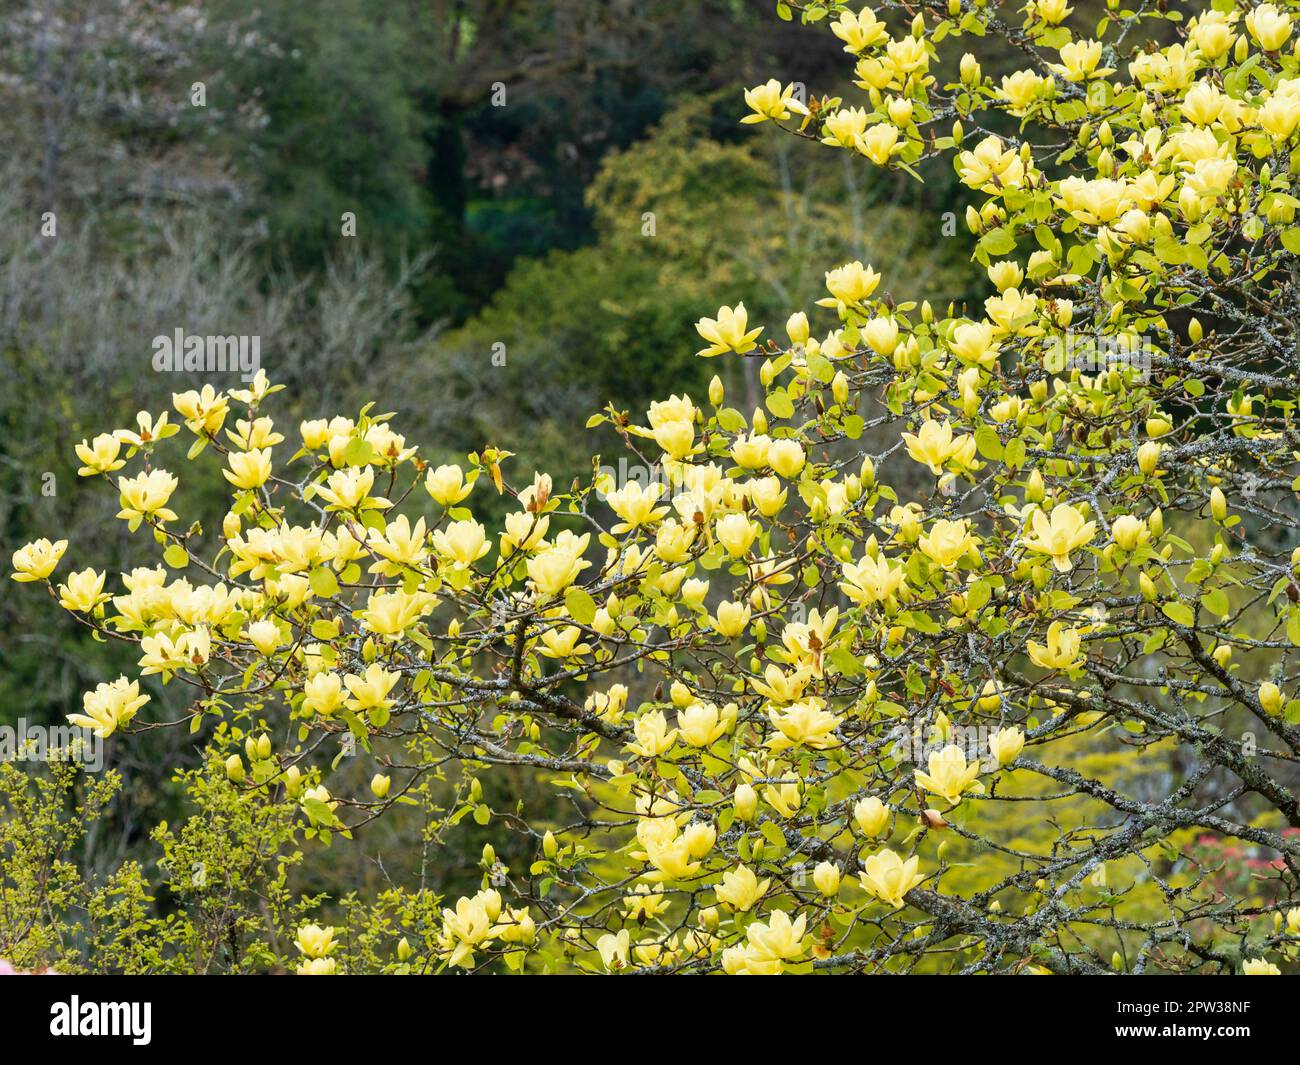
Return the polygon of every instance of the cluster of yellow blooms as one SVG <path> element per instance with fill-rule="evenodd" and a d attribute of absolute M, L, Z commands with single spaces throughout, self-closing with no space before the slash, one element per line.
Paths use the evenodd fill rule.
<path fill-rule="evenodd" d="M 1112 13 L 1089 39 L 1072 35 L 1065 0 L 1032 0 L 1013 33 L 1054 60 L 993 82 L 967 54 L 954 84 L 937 84 L 938 42 L 991 28 L 996 7 L 952 2 L 947 20 L 921 13 L 909 25 L 835 4 L 830 28 L 851 57 L 861 102 L 809 101 L 775 81 L 746 92 L 750 123 L 774 122 L 885 167 L 908 168 L 950 151 L 962 186 L 978 197 L 965 214 L 994 292 L 973 316 L 881 295 L 882 274 L 858 261 L 828 271 L 818 307 L 830 326 L 818 339 L 806 312 L 791 315 L 777 341 L 737 303 L 697 322 L 703 356 L 756 361 L 765 401 L 749 417 L 728 405 L 720 376 L 702 405 L 683 394 L 652 404 L 641 424 L 612 408 L 602 415 L 662 478 L 619 485 L 607 476 L 560 493 L 544 473 L 513 487 L 494 448 L 432 468 L 381 413 L 302 422 L 291 444 L 262 409 L 275 389 L 262 373 L 246 390 L 185 392 L 173 404 L 199 452 L 220 452 L 232 499 L 213 559 L 170 507 L 178 477 L 155 465 L 178 428 L 165 412 L 77 446 L 83 476 L 109 479 L 131 531 L 146 525 L 163 549 L 163 565 L 122 574 L 120 592 L 92 568 L 68 574 L 55 593 L 60 605 L 110 637 L 138 645 L 139 675 L 190 686 L 197 716 L 239 697 L 277 696 L 307 736 L 434 734 L 469 766 L 518 763 L 574 790 L 595 814 L 570 834 L 546 832 L 533 875 L 546 875 L 557 901 L 541 921 L 490 886 L 444 909 L 434 956 L 458 968 L 550 948 L 590 969 L 710 968 L 754 975 L 849 964 L 875 928 L 921 914 L 884 939 L 949 935 L 930 906 L 943 884 L 943 829 L 977 833 L 982 811 L 1027 773 L 1082 787 L 1024 753 L 1141 714 L 1111 695 L 1134 639 L 1212 677 L 1185 696 L 1256 712 L 1283 738 L 1299 710 L 1281 668 L 1263 686 L 1237 680 L 1230 591 L 1274 584 L 1269 619 L 1300 645 L 1300 617 L 1280 595 L 1300 558 L 1271 562 L 1236 551 L 1228 496 L 1249 455 L 1281 475 L 1294 404 L 1275 408 L 1265 388 L 1220 402 L 1237 460 L 1214 457 L 1174 424 L 1169 396 L 1201 398 L 1194 367 L 1230 352 L 1185 313 L 1206 278 L 1267 287 L 1299 248 L 1294 180 L 1300 169 L 1300 41 L 1291 30 L 1296 5 L 1216 3 L 1125 64 L 1113 38 L 1136 20 Z M 339 828 L 358 799 L 330 795 L 319 769 L 257 741 L 246 758 L 225 758 L 225 774 L 242 787 L 281 788 L 311 826 Z M 1130 362 L 1064 368 L 1051 360 L 1072 329 L 1151 342 L 1162 368 L 1154 380 Z M 105 737 L 128 727 L 150 697 L 125 676 L 88 692 L 78 722 Z M 968 145 L 960 122 L 990 108 L 1060 134 L 1047 160 L 1022 141 L 989 134 Z M 1091 852 L 1042 852 L 1025 882 L 1080 888 Z M 15 580 L 50 583 L 68 542 L 39 540 L 13 554 Z M 333 972 L 331 929 L 300 930 L 302 972 Z M 945 741 L 900 758 L 887 741 L 898 724 L 933 727 Z M 876 455 L 860 444 L 874 403 L 900 427 Z M 475 491 L 510 501 L 497 536 L 472 513 Z M 989 969 L 1008 963 L 968 918 L 964 948 Z M 910 502 L 882 478 L 885 470 L 932 487 Z M 983 728 L 977 750 L 953 737 L 955 725 Z M 1058 953 L 1038 958 L 1030 971 L 1069 971 Z M 372 800 L 389 803 L 390 776 L 378 774 Z M 583 843 L 594 834 L 614 873 Z M 1176 728 L 1154 711 L 1143 726 Z"/>

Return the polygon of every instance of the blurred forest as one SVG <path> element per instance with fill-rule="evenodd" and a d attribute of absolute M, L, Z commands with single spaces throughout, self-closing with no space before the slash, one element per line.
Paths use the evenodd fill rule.
<path fill-rule="evenodd" d="M 429 461 L 454 461 L 490 442 L 511 450 L 514 479 L 542 468 L 564 483 L 607 442 L 580 427 L 605 402 L 636 410 L 673 388 L 699 393 L 717 366 L 696 360 L 695 320 L 737 300 L 771 330 L 818 295 L 826 269 L 855 258 L 892 264 L 908 298 L 980 299 L 988 289 L 966 261 L 966 241 L 941 237 L 945 211 L 960 222 L 965 205 L 951 171 L 926 172 L 924 184 L 875 171 L 862 160 L 740 125 L 742 88 L 776 76 L 805 83 L 810 95 L 841 93 L 838 40 L 776 20 L 770 0 L 345 0 L 169 3 L 156 0 L 5 0 L 0 6 L 0 123 L 7 147 L 0 184 L 0 537 L 5 553 L 54 528 L 93 548 L 96 568 L 129 569 L 132 563 L 112 499 L 77 482 L 74 443 L 171 408 L 171 394 L 205 383 L 236 388 L 238 377 L 154 372 L 151 338 L 172 333 L 260 336 L 262 363 L 297 419 L 350 411 L 384 395 L 402 397 L 395 424 Z M 82 690 L 132 667 L 131 654 L 93 642 L 71 617 L 5 583 L 0 603 L 0 721 L 55 722 L 79 706 Z M 164 728 L 108 748 L 128 782 L 90 860 L 104 869 L 135 853 L 150 826 L 173 811 L 178 791 L 157 770 L 197 764 L 199 737 Z M 735 395 L 754 406 L 753 382 L 727 380 Z M 160 713 L 178 693 L 149 685 Z M 476 879 L 474 840 L 466 840 L 466 877 Z M 205 509 L 181 484 L 180 509 Z M 981 55 L 990 74 L 1012 60 Z"/>

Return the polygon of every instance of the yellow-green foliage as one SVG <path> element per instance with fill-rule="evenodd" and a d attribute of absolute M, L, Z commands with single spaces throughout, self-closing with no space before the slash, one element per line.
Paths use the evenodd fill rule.
<path fill-rule="evenodd" d="M 100 637 L 133 645 L 136 673 L 97 685 L 72 723 L 123 746 L 142 728 L 188 729 L 207 743 L 204 768 L 180 776 L 197 816 L 156 832 L 163 886 L 180 910 L 146 910 L 141 872 L 121 869 L 122 916 L 148 946 L 82 955 L 107 968 L 256 971 L 296 964 L 300 972 L 477 970 L 730 972 L 1274 972 L 1297 959 L 1300 699 L 1295 403 L 1300 386 L 1295 176 L 1300 170 L 1300 3 L 1186 5 L 1080 20 L 1062 0 L 1015 5 L 953 3 L 905 12 L 782 3 L 778 10 L 842 41 L 856 90 L 847 101 L 772 81 L 745 93 L 749 125 L 778 125 L 799 151 L 820 143 L 849 163 L 918 175 L 948 159 L 965 193 L 960 216 L 994 292 L 981 306 L 937 306 L 908 292 L 917 280 L 882 247 L 827 271 L 817 295 L 772 329 L 736 294 L 696 324 L 714 380 L 631 413 L 609 405 L 588 420 L 624 447 L 570 483 L 511 463 L 507 425 L 461 463 L 431 464 L 381 404 L 280 427 L 271 380 L 176 394 L 172 407 L 79 444 L 82 475 L 116 493 L 125 527 L 142 541 L 141 568 L 112 577 L 93 568 L 93 543 L 72 548 L 82 569 L 56 572 L 69 545 L 57 532 L 14 553 L 14 579 L 43 587 Z M 596 192 L 623 213 L 650 206 L 664 186 L 663 237 L 698 257 L 779 253 L 781 225 L 719 218 L 677 186 L 684 218 L 672 218 L 674 169 L 736 165 L 738 182 L 755 177 L 748 148 L 710 148 L 706 158 L 669 136 L 639 157 L 636 182 L 609 175 Z M 305 848 L 353 856 L 378 825 L 418 811 L 424 827 L 402 883 L 327 900 L 293 878 Z M 26 964 L 68 959 L 58 927 L 104 934 L 34 909 L 36 872 L 20 863 L 5 948 Z M 993 82 L 968 55 L 945 84 L 938 56 L 984 34 L 1004 36 L 1031 67 Z M 187 513 L 174 469 L 215 479 L 218 459 L 231 504 L 224 514 Z M 452 891 L 444 844 L 492 828 L 471 884 Z M 55 862 L 56 909 L 104 910 L 110 896 Z M 3 823 L 34 862 L 46 846 L 22 843 L 35 801 L 21 798 Z M 187 691 L 183 712 L 157 710 L 159 683 Z M 94 784 L 75 820 L 92 822 L 110 787 Z M 842 215 L 816 207 L 804 219 L 814 230 Z M 505 510 L 499 535 L 479 519 Z"/>

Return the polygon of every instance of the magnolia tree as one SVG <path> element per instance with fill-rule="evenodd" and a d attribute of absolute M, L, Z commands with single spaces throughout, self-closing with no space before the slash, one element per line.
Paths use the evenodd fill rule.
<path fill-rule="evenodd" d="M 1300 169 L 1300 4 L 1111 5 L 1094 23 L 1058 0 L 1012 5 L 926 0 L 854 11 L 837 4 L 778 4 L 778 13 L 841 39 L 854 98 L 820 98 L 774 81 L 745 93 L 749 116 L 878 168 L 915 172 L 951 161 L 969 203 L 953 206 L 995 291 L 981 306 L 937 307 L 910 299 L 888 262 L 843 264 L 826 273 L 826 296 L 776 328 L 750 322 L 740 301 L 697 323 L 705 358 L 756 365 L 766 398 L 752 413 L 729 407 L 720 377 L 703 397 L 670 396 L 642 414 L 609 408 L 590 419 L 621 437 L 627 453 L 569 488 L 511 466 L 500 446 L 433 469 L 388 416 L 367 410 L 278 428 L 269 383 L 175 395 L 178 423 L 157 412 L 77 446 L 82 475 L 119 494 L 122 522 L 157 545 L 151 562 L 119 576 L 60 566 L 67 542 L 36 541 L 14 554 L 15 580 L 40 583 L 99 637 L 132 645 L 139 669 L 88 692 L 77 722 L 124 746 L 144 727 L 207 730 L 209 785 L 285 811 L 292 847 L 367 832 L 430 773 L 447 783 L 451 814 L 527 840 L 513 868 L 485 848 L 481 891 L 405 910 L 378 932 L 370 955 L 387 971 L 926 972 L 1274 972 L 1300 958 L 1300 664 L 1295 517 L 1300 270 L 1294 177 Z M 179 470 L 216 475 L 215 452 L 232 501 L 216 535 L 174 507 Z M 348 971 L 342 932 L 323 915 L 297 935 L 301 972 Z M 995 81 L 955 38 L 994 37 L 1023 67 Z M 376 762 L 371 788 L 344 790 L 332 775 L 342 746 Z M 168 718 L 147 692 L 159 683 L 184 687 L 188 708 Z M 491 804 L 485 780 L 504 772 L 518 793 Z M 510 508 L 498 536 L 479 519 L 499 498 Z"/>

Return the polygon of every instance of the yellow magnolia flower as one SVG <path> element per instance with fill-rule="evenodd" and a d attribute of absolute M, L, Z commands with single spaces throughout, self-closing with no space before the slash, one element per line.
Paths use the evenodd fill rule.
<path fill-rule="evenodd" d="M 1126 514 L 1120 516 L 1113 521 L 1111 528 L 1113 540 L 1120 549 L 1131 552 L 1149 540 L 1151 534 L 1147 522 L 1135 516 Z"/>
<path fill-rule="evenodd" d="M 894 600 L 904 583 L 906 574 L 902 565 L 892 562 L 881 553 L 874 558 L 867 556 L 858 563 L 845 563 L 842 568 L 845 579 L 838 585 L 851 600 L 862 605 L 884 602 L 889 603 Z"/>
<path fill-rule="evenodd" d="M 52 542 L 44 537 L 25 545 L 13 553 L 12 562 L 15 572 L 10 576 L 13 580 L 24 583 L 45 579 L 53 572 L 66 549 L 68 544 L 67 540 Z"/>
<path fill-rule="evenodd" d="M 1073 568 L 1069 556 L 1071 552 L 1091 542 L 1096 532 L 1096 522 L 1085 521 L 1083 515 L 1070 504 L 1058 504 L 1053 508 L 1050 518 L 1040 509 L 1035 510 L 1031 520 L 1031 533 L 1024 538 L 1024 545 L 1029 550 L 1050 556 L 1057 571 L 1068 572 Z"/>
<path fill-rule="evenodd" d="M 905 903 L 904 896 L 925 878 L 918 872 L 919 856 L 913 855 L 905 861 L 891 849 L 886 848 L 866 859 L 863 870 L 859 875 L 862 887 L 871 895 L 899 910 Z"/>
<path fill-rule="evenodd" d="M 821 699 L 812 698 L 805 701 L 796 703 L 783 710 L 768 708 L 769 720 L 779 733 L 768 739 L 765 745 L 774 751 L 781 751 L 793 746 L 805 746 L 813 749 L 822 750 L 838 746 L 839 742 L 833 733 L 843 719 L 825 710 Z"/>
<path fill-rule="evenodd" d="M 264 655 L 271 655 L 282 643 L 281 633 L 278 625 L 270 619 L 264 619 L 250 624 L 246 627 L 245 634 L 248 640 Z"/>
<path fill-rule="evenodd" d="M 334 931 L 332 927 L 322 927 L 315 924 L 308 924 L 298 930 L 295 942 L 296 948 L 305 956 L 309 958 L 323 958 L 331 953 L 337 945 L 333 940 Z"/>
<path fill-rule="evenodd" d="M 918 545 L 923 553 L 943 569 L 950 569 L 973 548 L 978 547 L 979 540 L 970 533 L 967 520 L 963 519 L 956 521 L 941 519 L 935 522 L 928 535 L 922 535 L 918 541 Z"/>
<path fill-rule="evenodd" d="M 1051 79 L 1045 78 L 1032 71 L 1026 70 L 1003 76 L 998 94 L 1007 103 L 1009 112 L 1016 117 L 1025 117 L 1031 107 L 1044 96 L 1044 91 L 1051 83 Z"/>
<path fill-rule="evenodd" d="M 741 514 L 729 514 L 719 519 L 714 526 L 714 536 L 732 557 L 738 558 L 745 555 L 761 531 L 759 525 Z"/>
<path fill-rule="evenodd" d="M 669 507 L 657 507 L 656 503 L 664 490 L 663 484 L 655 482 L 643 487 L 639 482 L 631 481 L 620 490 L 610 493 L 605 499 L 613 511 L 624 520 L 613 525 L 611 532 L 618 533 L 632 530 L 641 525 L 655 522 L 668 513 Z"/>
<path fill-rule="evenodd" d="M 879 835 L 888 825 L 890 814 L 888 807 L 876 796 L 869 796 L 856 802 L 853 809 L 854 821 L 865 835 L 874 837 Z"/>
<path fill-rule="evenodd" d="M 744 950 L 741 965 L 734 971 L 754 975 L 777 975 L 782 971 L 783 963 L 800 959 L 804 952 L 803 943 L 806 927 L 806 917 L 802 914 L 792 921 L 784 910 L 773 910 L 766 923 L 756 921 L 746 929 L 748 943 Z"/>
<path fill-rule="evenodd" d="M 1300 124 L 1300 95 L 1276 93 L 1259 109 L 1259 125 L 1279 143 L 1288 140 Z"/>
<path fill-rule="evenodd" d="M 331 716 L 344 705 L 346 697 L 343 688 L 342 678 L 336 673 L 327 671 L 316 674 L 304 682 L 303 689 L 305 697 L 302 706 L 303 710 L 313 712 L 325 717 Z"/>
<path fill-rule="evenodd" d="M 452 522 L 446 529 L 433 532 L 433 546 L 441 557 L 450 561 L 458 568 L 467 568 L 490 551 L 491 547 L 484 528 L 481 524 L 471 519 Z"/>
<path fill-rule="evenodd" d="M 755 873 L 748 866 L 742 865 L 723 874 L 722 880 L 715 890 L 718 901 L 738 912 L 747 912 L 765 895 L 770 885 L 770 879 L 759 881 Z"/>
<path fill-rule="evenodd" d="M 197 435 L 215 436 L 219 431 L 228 412 L 228 400 L 224 393 L 218 393 L 210 384 L 204 385 L 201 391 L 192 390 L 181 394 L 173 394 L 173 405 L 185 420 L 188 428 Z"/>
<path fill-rule="evenodd" d="M 968 764 L 964 753 L 958 745 L 952 744 L 931 753 L 928 759 L 928 772 L 914 771 L 916 783 L 928 792 L 942 797 L 954 805 L 961 801 L 962 794 L 968 790 L 983 790 L 975 781 L 981 771 L 978 759 Z"/>
<path fill-rule="evenodd" d="M 1271 52 L 1279 50 L 1291 35 L 1292 29 L 1292 21 L 1290 15 L 1278 9 L 1274 4 L 1266 3 L 1255 8 L 1245 16 L 1245 24 L 1250 34 L 1259 44 L 1263 50 Z"/>
<path fill-rule="evenodd" d="M 740 302 L 734 309 L 724 306 L 719 308 L 716 319 L 702 318 L 696 323 L 696 330 L 710 345 L 696 354 L 702 357 L 711 357 L 730 351 L 741 355 L 756 347 L 756 338 L 763 332 L 762 327 L 749 331 L 747 315 L 744 305 Z"/>
<path fill-rule="evenodd" d="M 1031 0 L 1031 8 L 1034 14 L 1045 23 L 1049 25 L 1059 25 L 1074 9 L 1067 5 L 1067 0 Z"/>
<path fill-rule="evenodd" d="M 744 486 L 746 495 L 753 505 L 763 517 L 772 518 L 782 510 L 787 498 L 787 491 L 776 476 L 750 479 Z"/>
<path fill-rule="evenodd" d="M 989 136 L 979 143 L 974 150 L 963 151 L 958 158 L 959 175 L 963 183 L 976 190 L 991 193 L 997 193 L 1006 188 L 1018 188 L 1023 185 L 1025 174 L 1024 164 L 1018 151 L 1014 149 L 1004 149 L 1002 140 L 995 136 Z"/>
<path fill-rule="evenodd" d="M 645 878 L 652 882 L 660 882 L 685 879 L 695 876 L 701 870 L 700 862 L 692 860 L 690 841 L 686 835 L 650 835 L 645 841 L 647 859 L 655 868 L 654 872 L 646 874 Z"/>
<path fill-rule="evenodd" d="M 828 861 L 822 861 L 814 868 L 813 879 L 814 884 L 822 894 L 828 898 L 832 898 L 839 894 L 841 883 L 841 873 L 839 867 Z"/>
<path fill-rule="evenodd" d="M 162 632 L 143 637 L 140 644 L 142 653 L 139 663 L 143 675 L 158 673 L 166 679 L 179 670 L 201 666 L 208 662 L 211 649 L 211 639 L 209 630 L 205 627 L 184 633 L 174 638 Z"/>
<path fill-rule="evenodd" d="M 764 696 L 773 703 L 782 704 L 795 702 L 800 698 L 811 676 L 811 669 L 807 667 L 800 668 L 790 674 L 786 674 L 776 664 L 768 664 L 764 673 L 764 681 L 751 680 L 750 685 L 756 692 Z"/>
<path fill-rule="evenodd" d="M 124 478 L 119 481 L 121 511 L 116 516 L 129 521 L 133 530 L 144 517 L 152 516 L 161 521 L 177 521 L 177 515 L 165 506 L 178 484 L 177 477 L 164 470 L 159 469 L 148 472 L 143 472 L 132 478 Z"/>
<path fill-rule="evenodd" d="M 393 637 L 400 635 L 430 609 L 430 596 L 423 594 L 409 594 L 399 589 L 391 592 L 378 592 L 372 593 L 361 616 L 362 622 L 367 629 L 379 635 Z"/>
<path fill-rule="evenodd" d="M 806 456 L 803 446 L 796 440 L 785 438 L 773 441 L 768 447 L 766 456 L 767 462 L 776 473 L 787 479 L 792 479 L 804 468 Z"/>
<path fill-rule="evenodd" d="M 369 567 L 370 572 L 390 576 L 400 576 L 408 567 L 419 566 L 425 562 L 427 554 L 426 545 L 427 533 L 423 517 L 418 519 L 413 528 L 405 515 L 400 515 L 382 530 L 370 529 L 366 546 L 381 559 Z"/>
<path fill-rule="evenodd" d="M 392 503 L 381 497 L 373 497 L 369 495 L 374 483 L 374 470 L 369 465 L 336 471 L 329 477 L 324 486 L 317 487 L 316 494 L 326 501 L 328 510 L 358 510 L 387 509 Z"/>
<path fill-rule="evenodd" d="M 783 89 L 778 79 L 771 79 L 763 85 L 744 91 L 744 98 L 746 103 L 754 113 L 743 117 L 740 121 L 746 124 L 760 123 L 769 120 L 784 120 L 790 118 L 791 113 L 806 115 L 808 110 L 797 98 L 798 85 L 792 83 Z"/>
<path fill-rule="evenodd" d="M 272 470 L 271 448 L 263 448 L 241 452 L 231 452 L 228 456 L 229 469 L 222 471 L 224 477 L 235 487 L 241 489 L 254 489 L 266 483 Z"/>
<path fill-rule="evenodd" d="M 628 963 L 628 955 L 630 947 L 630 934 L 627 929 L 623 929 L 616 933 L 607 933 L 598 938 L 596 946 L 603 964 L 607 970 L 618 970 L 626 967 Z"/>
<path fill-rule="evenodd" d="M 386 670 L 377 663 L 371 663 L 362 676 L 351 674 L 344 675 L 343 682 L 351 694 L 347 701 L 348 706 L 358 711 L 386 711 L 393 701 L 389 696 L 392 690 L 401 678 L 401 674 Z M 374 720 L 372 715 L 372 722 L 382 727 L 382 723 Z"/>
<path fill-rule="evenodd" d="M 235 431 L 227 430 L 227 435 L 240 451 L 245 451 L 271 447 L 284 441 L 283 435 L 274 430 L 272 418 L 260 417 L 253 420 L 237 420 Z"/>
<path fill-rule="evenodd" d="M 1061 621 L 1054 621 L 1048 628 L 1046 646 L 1031 641 L 1027 641 L 1026 648 L 1032 661 L 1043 668 L 1068 671 L 1081 664 L 1080 651 L 1082 640 L 1082 633 L 1072 628 L 1063 628 Z"/>
<path fill-rule="evenodd" d="M 167 412 L 162 412 L 156 421 L 148 411 L 141 411 L 136 414 L 137 430 L 117 430 L 114 435 L 131 448 L 144 448 L 178 433 L 180 427 L 169 424 Z"/>
<path fill-rule="evenodd" d="M 826 117 L 823 124 L 823 136 L 820 142 L 831 146 L 852 149 L 858 148 L 862 136 L 866 130 L 868 115 L 866 111 L 857 107 L 837 108 Z M 793 341 L 797 343 L 805 343 L 807 339 L 806 334 L 803 339 Z M 801 331 L 802 323 L 796 323 L 796 329 Z"/>
<path fill-rule="evenodd" d="M 834 299 L 818 301 L 820 305 L 851 304 L 860 304 L 872 295 L 880 281 L 880 276 L 870 265 L 865 266 L 859 261 L 855 261 L 825 273 L 826 288 Z"/>
<path fill-rule="evenodd" d="M 1125 181 L 1102 178 L 1087 180 L 1076 177 L 1070 177 L 1058 182 L 1056 203 L 1076 219 L 1089 225 L 1104 225 L 1112 222 L 1124 215 L 1133 204 L 1133 193 Z"/>
<path fill-rule="evenodd" d="M 1000 349 L 995 339 L 996 331 L 992 323 L 982 322 L 962 322 L 955 327 L 949 340 L 949 347 L 953 354 L 966 366 L 977 366 L 990 371 L 997 365 Z"/>
<path fill-rule="evenodd" d="M 501 555 L 506 556 L 516 552 L 530 552 L 540 546 L 549 530 L 550 519 L 546 516 L 524 511 L 507 514 L 501 540 Z"/>
<path fill-rule="evenodd" d="M 1018 757 L 1025 744 L 1025 735 L 1019 727 L 1001 728 L 989 738 L 989 751 L 1000 766 L 1007 765 Z"/>
<path fill-rule="evenodd" d="M 1243 961 L 1243 975 L 1281 975 L 1279 966 L 1262 959 L 1247 959 Z"/>
<path fill-rule="evenodd" d="M 697 450 L 694 445 L 695 427 L 692 421 L 679 420 L 661 423 L 652 430 L 651 435 L 660 448 L 672 459 L 680 460 L 692 454 Z"/>
<path fill-rule="evenodd" d="M 65 609 L 71 611 L 90 612 L 100 603 L 111 597 L 103 592 L 105 573 L 97 573 L 92 567 L 69 575 L 66 583 L 59 586 L 59 603 Z"/>
<path fill-rule="evenodd" d="M 117 458 L 123 441 L 116 435 L 107 433 L 98 435 L 88 444 L 84 440 L 73 449 L 84 465 L 78 469 L 78 475 L 84 477 L 116 471 L 125 465 L 125 460 Z"/>
<path fill-rule="evenodd" d="M 633 888 L 632 893 L 623 897 L 624 913 L 625 919 L 640 923 L 660 915 L 670 907 L 671 900 L 665 896 L 662 884 L 654 885 L 638 884 Z"/>
<path fill-rule="evenodd" d="M 678 728 L 683 739 L 692 746 L 701 748 L 708 747 L 730 730 L 736 719 L 738 712 L 737 704 L 729 703 L 721 712 L 715 703 L 697 701 L 678 712 Z"/>
<path fill-rule="evenodd" d="M 462 897 L 457 901 L 455 909 L 444 908 L 441 948 L 450 966 L 468 968 L 474 966 L 474 952 L 493 938 L 494 923 L 500 912 L 500 895 L 494 891 L 481 891 L 472 898 Z"/>
<path fill-rule="evenodd" d="M 459 466 L 451 465 L 442 465 L 434 469 L 430 469 L 426 475 L 425 488 L 434 501 L 445 507 L 450 507 L 460 502 L 469 495 L 473 487 L 473 482 L 465 483 L 463 473 Z"/>
<path fill-rule="evenodd" d="M 947 421 L 939 422 L 928 420 L 922 424 L 917 434 L 907 433 L 902 434 L 909 456 L 919 463 L 927 466 L 934 475 L 938 476 L 943 473 L 943 465 L 961 446 L 961 438 L 954 442 L 952 429 Z"/>
<path fill-rule="evenodd" d="M 543 647 L 542 654 L 553 659 L 562 660 L 591 653 L 591 645 L 580 641 L 582 633 L 581 629 L 574 625 L 545 630 L 541 635 Z"/>
<path fill-rule="evenodd" d="M 869 7 L 865 7 L 856 15 L 846 9 L 841 12 L 838 20 L 831 24 L 831 30 L 838 38 L 845 42 L 845 51 L 857 54 L 884 40 L 888 34 L 888 29 L 884 22 L 878 19 L 874 11 Z"/>
<path fill-rule="evenodd" d="M 99 683 L 94 691 L 83 693 L 83 714 L 69 714 L 68 719 L 71 724 L 89 729 L 102 739 L 129 723 L 141 706 L 150 701 L 150 696 L 139 692 L 138 680 L 129 681 L 122 675 L 112 683 Z"/>
<path fill-rule="evenodd" d="M 670 729 L 665 715 L 662 710 L 655 710 L 641 715 L 633 723 L 635 740 L 626 745 L 626 749 L 632 753 L 647 758 L 656 758 L 668 752 L 675 743 L 678 733 L 676 728 Z"/>
<path fill-rule="evenodd" d="M 1059 51 L 1061 60 L 1060 64 L 1047 64 L 1050 69 L 1068 81 L 1073 82 L 1083 81 L 1091 77 L 1101 77 L 1114 71 L 1110 68 L 1102 68 L 1098 66 L 1103 52 L 1103 44 L 1095 40 L 1077 40 L 1063 45 Z"/>
<path fill-rule="evenodd" d="M 899 138 L 899 130 L 893 125 L 887 122 L 880 122 L 872 125 L 859 136 L 856 146 L 860 152 L 878 166 L 885 165 L 898 146 Z"/>
<path fill-rule="evenodd" d="M 1227 13 L 1216 11 L 1208 11 L 1198 14 L 1189 26 L 1188 33 L 1199 54 L 1209 61 L 1214 61 L 1226 53 L 1232 46 L 1236 36 L 1232 24 L 1238 17 L 1236 12 Z"/>
<path fill-rule="evenodd" d="M 748 624 L 751 616 L 751 611 L 748 603 L 729 601 L 724 601 L 718 605 L 715 618 L 710 619 L 713 628 L 721 635 L 727 638 L 735 638 L 743 632 Z"/>
<path fill-rule="evenodd" d="M 578 537 L 568 534 L 548 548 L 540 551 L 526 562 L 526 571 L 538 591 L 545 596 L 559 595 L 591 564 L 581 558 L 588 544 L 590 533 Z"/>

